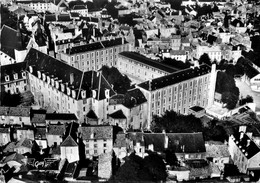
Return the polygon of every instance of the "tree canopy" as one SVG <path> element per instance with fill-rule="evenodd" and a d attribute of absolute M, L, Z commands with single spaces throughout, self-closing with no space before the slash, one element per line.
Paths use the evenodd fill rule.
<path fill-rule="evenodd" d="M 1 93 L 1 104 L 2 106 L 15 107 L 21 104 L 21 100 L 22 98 L 20 94 L 21 93 L 15 94 L 11 94 L 6 92 L 2 92 L 4 93 Z"/>
<path fill-rule="evenodd" d="M 238 101 L 239 97 L 239 90 L 236 86 L 234 78 L 225 72 L 218 72 L 217 76 L 216 87 L 216 92 L 221 93 L 222 95 L 222 102 L 226 104 L 226 108 L 231 109 L 235 108 L 236 105 Z"/>
<path fill-rule="evenodd" d="M 205 54 L 201 55 L 200 59 L 199 57 L 199 62 L 200 64 L 204 63 L 210 65 L 208 66 L 212 65 L 211 61 L 208 54 L 207 53 L 203 53 Z"/>
<path fill-rule="evenodd" d="M 178 114 L 174 111 L 172 110 L 170 111 L 166 111 L 164 115 L 160 117 L 161 116 L 154 115 L 151 124 L 151 128 L 150 126 L 151 131 L 158 133 L 162 132 L 164 129 L 166 132 L 175 133 L 186 133 L 201 132 L 202 130 L 202 125 L 201 120 L 192 115 L 184 115 Z"/>
<path fill-rule="evenodd" d="M 149 155 L 144 158 L 144 159 L 138 156 L 133 153 L 129 155 L 126 159 L 125 163 L 121 166 L 115 175 L 113 180 L 117 182 L 123 182 L 128 181 L 126 182 L 132 181 L 130 182 L 147 181 L 158 181 L 162 180 L 162 181 L 166 180 L 167 174 L 165 165 L 161 156 L 156 153 L 150 152 L 149 151 Z"/>
<path fill-rule="evenodd" d="M 122 94 L 126 93 L 127 90 L 130 89 L 131 80 L 125 75 L 123 75 L 119 72 L 117 68 L 113 67 L 109 68 L 108 66 L 103 66 L 101 69 L 102 73 L 109 83 L 113 85 L 113 90 L 114 88 L 115 92 Z"/>

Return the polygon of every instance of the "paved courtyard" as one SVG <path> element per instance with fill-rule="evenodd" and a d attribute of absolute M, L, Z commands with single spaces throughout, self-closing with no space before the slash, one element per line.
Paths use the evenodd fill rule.
<path fill-rule="evenodd" d="M 242 95 L 244 97 L 246 97 L 248 95 L 252 96 L 254 100 L 254 101 L 256 104 L 256 111 L 260 111 L 260 93 L 252 91 L 251 88 L 245 83 L 241 81 L 243 80 L 236 79 L 235 82 L 236 80 L 236 85 L 239 89 L 240 93 L 240 97 Z"/>

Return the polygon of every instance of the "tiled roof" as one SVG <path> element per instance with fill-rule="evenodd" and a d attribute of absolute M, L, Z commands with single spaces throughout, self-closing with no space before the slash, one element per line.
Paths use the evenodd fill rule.
<path fill-rule="evenodd" d="M 38 124 L 43 123 L 41 124 L 46 124 L 45 120 L 46 116 L 46 110 L 31 110 L 31 123 L 35 123 Z"/>
<path fill-rule="evenodd" d="M 5 83 L 6 82 L 5 80 L 5 76 L 9 76 L 9 81 L 13 81 L 22 79 L 26 79 L 27 78 L 23 78 L 22 73 L 25 72 L 26 68 L 26 64 L 25 62 L 21 62 L 19 63 L 18 63 L 6 65 L 1 66 L 1 83 Z M 14 74 L 17 74 L 17 79 L 14 79 Z"/>
<path fill-rule="evenodd" d="M 126 119 L 126 117 L 123 112 L 122 110 L 117 110 L 119 111 L 115 111 L 114 113 L 108 115 L 112 118 L 115 119 Z"/>
<path fill-rule="evenodd" d="M 69 90 L 74 90 L 76 94 L 75 100 L 82 99 L 81 90 L 86 91 L 86 98 L 91 98 L 92 94 L 91 90 L 99 90 L 97 98 L 99 100 L 103 100 L 105 97 L 105 93 L 106 89 L 110 90 L 110 96 L 114 95 L 115 93 L 109 83 L 104 79 L 103 75 L 96 72 L 92 71 L 83 72 L 69 65 L 54 58 L 35 49 L 31 48 L 25 59 L 28 65 L 28 69 L 30 72 L 30 66 L 32 69 L 32 74 L 38 77 L 37 71 L 39 71 L 46 74 L 46 78 L 49 77 L 54 79 L 59 82 L 59 86 L 58 90 L 61 91 L 60 83 L 64 84 L 64 89 L 63 93 L 67 94 L 67 89 L 66 85 L 71 89 Z M 70 82 L 72 77 L 74 78 L 72 82 Z M 99 84 L 100 80 L 101 76 L 101 84 Z M 72 92 L 70 92 L 71 97 Z"/>
<path fill-rule="evenodd" d="M 45 21 L 47 22 L 51 22 L 56 21 L 56 15 L 54 14 L 46 14 L 45 17 Z"/>
<path fill-rule="evenodd" d="M 124 57 L 128 59 L 130 59 L 140 63 L 143 64 L 153 67 L 157 69 L 159 69 L 166 72 L 171 73 L 178 71 L 178 69 L 176 68 L 174 68 L 159 62 L 146 57 L 135 52 L 123 52 L 119 53 L 119 56 Z"/>
<path fill-rule="evenodd" d="M 114 147 L 120 147 L 118 148 L 122 147 L 126 147 L 126 134 L 124 133 L 118 133 L 116 137 L 115 144 L 114 142 Z"/>
<path fill-rule="evenodd" d="M 107 48 L 115 46 L 122 45 L 122 39 L 125 39 L 123 38 L 115 38 L 117 39 L 105 40 L 100 42 L 96 42 L 84 45 L 77 46 L 70 48 L 66 49 L 66 54 L 72 55 L 74 54 L 87 52 L 91 51 L 96 50 Z M 124 41 L 124 45 L 125 44 L 128 42 Z"/>
<path fill-rule="evenodd" d="M 82 135 L 82 139 L 84 140 L 95 139 L 113 139 L 113 126 L 83 126 L 78 130 L 80 131 Z"/>
<path fill-rule="evenodd" d="M 179 83 L 186 80 L 192 79 L 196 77 L 210 73 L 211 68 L 207 65 L 203 64 L 204 65 L 200 65 L 200 67 L 190 68 L 183 70 L 170 74 L 169 75 L 154 79 L 150 81 L 146 81 L 138 85 L 138 86 L 147 90 L 149 90 L 153 91 L 159 89 Z"/>
<path fill-rule="evenodd" d="M 10 161 L 16 161 L 20 163 L 24 163 L 23 162 L 22 160 L 26 158 L 22 155 L 17 153 L 14 153 L 10 155 L 5 158 L 3 162 L 6 163 Z"/>
<path fill-rule="evenodd" d="M 209 145 L 206 145 L 206 156 L 209 157 L 216 158 L 225 157 L 229 157 L 230 155 L 230 154 L 228 150 L 228 146 L 224 144 L 219 145 L 213 144 Z"/>
<path fill-rule="evenodd" d="M 185 50 L 171 50 L 170 53 L 172 55 L 186 55 Z"/>
<path fill-rule="evenodd" d="M 72 9 L 73 10 L 84 10 L 88 8 L 84 5 L 74 5 Z"/>
<path fill-rule="evenodd" d="M 163 133 L 144 133 L 144 138 L 145 146 L 147 149 L 149 145 L 153 145 L 154 151 L 156 151 L 161 152 L 165 150 L 165 134 Z"/>
<path fill-rule="evenodd" d="M 233 135 L 233 140 L 239 148 L 244 155 L 245 155 L 247 159 L 249 159 L 255 155 L 260 152 L 260 147 L 252 140 L 245 134 L 242 132 L 238 132 L 234 134 Z M 240 136 L 241 138 L 241 133 L 243 133 L 243 135 L 241 139 Z"/>
<path fill-rule="evenodd" d="M 51 135 L 55 135 L 62 136 L 64 133 L 65 135 L 65 129 L 66 131 L 65 126 L 66 125 L 54 125 L 50 124 L 47 128 L 48 130 L 47 134 Z"/>
<path fill-rule="evenodd" d="M 128 132 L 127 134 L 127 138 L 134 143 L 132 144 L 135 145 L 137 144 L 135 143 L 140 143 L 140 145 L 144 145 L 144 137 L 142 132 Z"/>
<path fill-rule="evenodd" d="M 30 107 L 4 107 L 0 106 L 0 115 L 7 116 L 17 116 L 26 117 L 30 117 Z"/>
<path fill-rule="evenodd" d="M 14 148 L 16 143 L 15 142 L 11 142 L 7 144 L 3 151 L 3 152 L 7 153 L 5 152 L 14 152 Z"/>
<path fill-rule="evenodd" d="M 73 138 L 69 135 L 62 143 L 61 146 L 71 147 L 72 146 L 78 146 L 78 145 Z"/>
<path fill-rule="evenodd" d="M 58 14 L 57 21 L 72 21 L 72 20 L 69 14 L 60 14 L 59 16 Z"/>
<path fill-rule="evenodd" d="M 144 95 L 140 90 L 140 89 L 135 88 L 135 89 L 128 90 L 125 95 L 125 100 L 123 104 L 124 106 L 128 108 L 132 108 L 136 106 L 138 106 L 146 102 L 147 102 L 147 100 Z"/>
<path fill-rule="evenodd" d="M 172 149 L 176 153 L 202 153 L 206 152 L 205 144 L 202 133 L 167 133 L 168 139 L 168 148 Z"/>
<path fill-rule="evenodd" d="M 199 106 L 192 106 L 194 107 L 190 107 L 190 109 L 196 112 L 198 112 L 202 110 L 203 110 L 205 109 Z"/>
<path fill-rule="evenodd" d="M 8 55 L 14 59 L 15 59 L 15 54 L 14 50 L 26 50 L 27 43 L 29 42 L 29 37 L 24 35 L 25 34 L 21 34 L 21 36 L 18 36 L 18 31 L 11 28 L 5 25 L 2 27 L 1 34 L 1 50 Z M 20 41 L 23 40 L 22 42 Z"/>
<path fill-rule="evenodd" d="M 73 120 L 77 120 L 77 118 L 75 114 L 73 113 L 46 113 L 46 120 L 69 120 L 69 121 Z"/>
<path fill-rule="evenodd" d="M 9 128 L 0 128 L 0 133 L 10 133 L 9 130 Z"/>
<path fill-rule="evenodd" d="M 15 147 L 13 148 L 18 148 L 23 147 L 32 148 L 34 144 L 34 141 L 30 139 L 24 138 L 26 139 L 21 139 L 21 140 L 15 143 Z"/>

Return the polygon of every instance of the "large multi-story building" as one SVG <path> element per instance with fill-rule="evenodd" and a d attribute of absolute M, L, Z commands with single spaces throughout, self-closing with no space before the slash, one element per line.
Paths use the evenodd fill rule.
<path fill-rule="evenodd" d="M 61 59 L 73 67 L 74 67 L 83 71 L 98 70 L 104 65 L 111 66 L 115 66 L 118 58 L 118 55 L 120 52 L 127 51 L 131 50 L 130 45 L 128 42 L 126 42 L 124 38 L 115 38 L 115 39 L 100 41 L 84 45 L 74 47 L 66 49 L 66 53 L 61 53 Z"/>
<path fill-rule="evenodd" d="M 211 61 L 215 61 L 216 59 L 217 63 L 218 61 L 219 63 L 222 58 L 222 51 L 220 46 L 218 45 L 214 46 L 198 45 L 197 46 L 196 53 L 198 60 L 204 53 L 208 54 L 208 55 L 211 60 Z"/>
<path fill-rule="evenodd" d="M 123 52 L 119 54 L 118 58 L 117 67 L 120 72 L 127 75 L 132 81 L 136 83 L 140 83 L 149 80 L 160 77 L 165 76 L 178 70 L 177 68 L 174 68 L 151 59 L 139 54 L 135 52 Z"/>
<path fill-rule="evenodd" d="M 193 106 L 200 106 L 205 108 L 213 104 L 215 86 L 216 78 L 216 71 L 215 64 L 213 64 L 212 69 L 207 65 L 203 64 L 198 67 L 190 68 L 177 72 L 158 78 L 143 82 L 137 85 L 144 94 L 148 102 L 148 124 L 147 128 L 151 128 L 149 123 L 152 119 L 153 115 L 162 115 L 167 110 L 173 110 L 179 113 L 184 114 L 188 114 L 188 109 Z"/>
<path fill-rule="evenodd" d="M 60 113 L 73 113 L 76 115 L 80 122 L 84 121 L 87 113 L 91 110 L 93 110 L 98 118 L 99 124 L 107 120 L 107 107 L 109 102 L 108 99 L 115 93 L 111 86 L 101 73 L 93 71 L 82 72 L 82 71 L 71 66 L 50 56 L 31 48 L 26 57 L 25 61 L 28 67 L 28 74 L 30 91 L 33 93 L 36 102 L 41 106 L 45 108 L 50 108 Z"/>

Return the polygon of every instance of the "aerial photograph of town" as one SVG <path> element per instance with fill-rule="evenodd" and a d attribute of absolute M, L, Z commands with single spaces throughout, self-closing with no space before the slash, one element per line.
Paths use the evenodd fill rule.
<path fill-rule="evenodd" d="M 196 182 L 211 183 L 226 182 L 260 183 L 260 0 L 0 0 L 0 183 L 97 183 L 101 182 L 114 183 L 159 183 Z"/>

